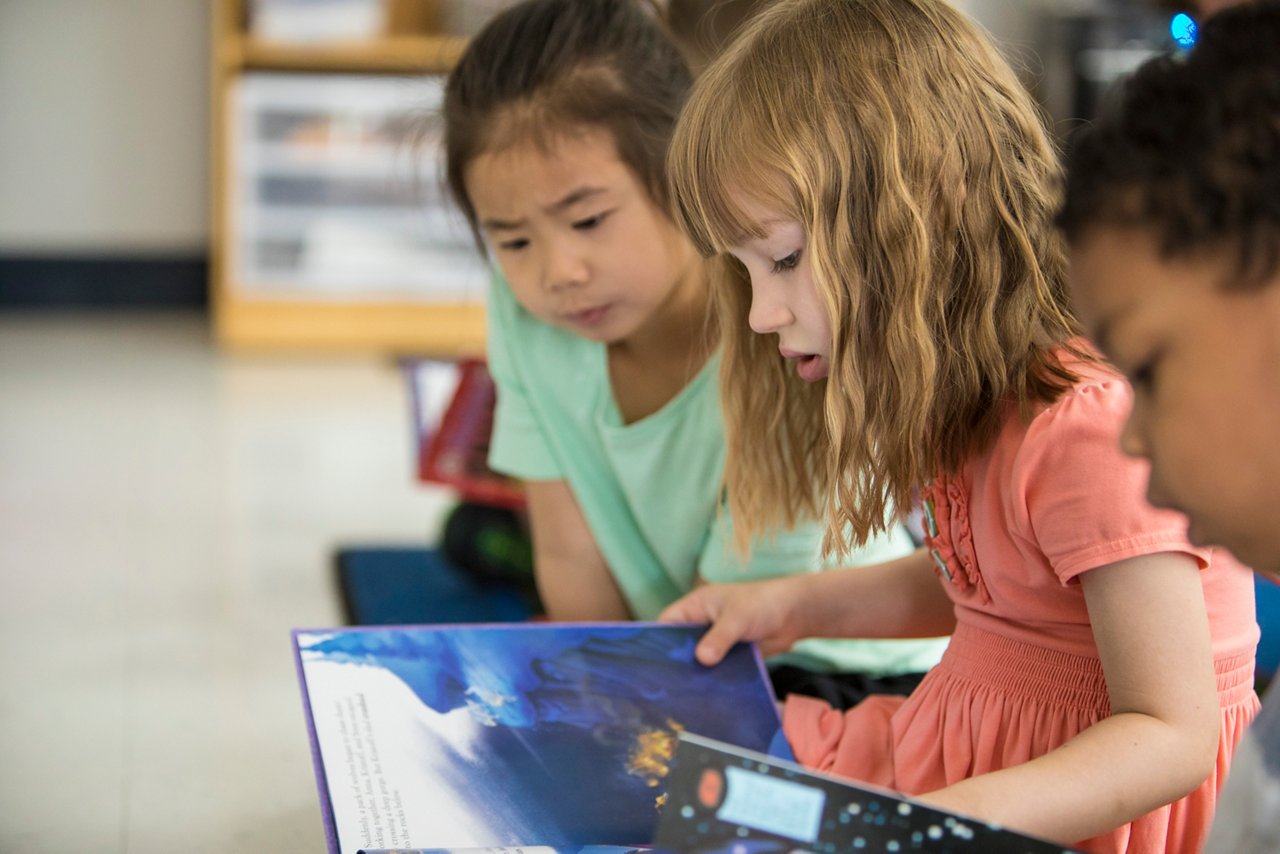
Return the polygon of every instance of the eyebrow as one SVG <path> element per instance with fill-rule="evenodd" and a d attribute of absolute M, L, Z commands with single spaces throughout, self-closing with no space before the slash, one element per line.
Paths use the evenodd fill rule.
<path fill-rule="evenodd" d="M 545 211 L 552 214 L 560 212 L 582 201 L 607 192 L 607 188 L 596 186 L 584 186 L 572 191 L 562 198 L 546 207 Z M 484 229 L 489 231 L 498 230 L 516 230 L 526 225 L 526 219 L 508 220 L 489 218 L 482 220 L 481 224 Z"/>

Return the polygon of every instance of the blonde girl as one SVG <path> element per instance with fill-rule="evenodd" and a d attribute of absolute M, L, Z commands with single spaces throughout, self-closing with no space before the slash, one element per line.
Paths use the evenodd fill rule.
<path fill-rule="evenodd" d="M 498 16 L 474 38 L 447 82 L 444 119 L 447 178 L 452 192 L 498 271 L 489 294 L 489 366 L 499 390 L 490 458 L 491 467 L 526 480 L 537 585 L 550 618 L 560 620 L 650 619 L 701 580 L 768 577 L 817 569 L 822 527 L 809 519 L 760 546 L 746 563 L 726 550 L 727 518 L 719 510 L 724 443 L 719 409 L 717 335 L 710 317 L 705 264 L 670 217 L 665 177 L 667 143 L 691 83 L 690 69 L 652 4 L 631 0 L 526 0 Z M 817 642 L 776 663 L 775 679 L 783 693 L 815 672 L 840 671 L 878 679 L 922 672 L 939 658 L 940 642 L 911 640 L 883 642 Z M 860 553 L 863 563 L 901 554 L 912 548 L 904 530 L 891 524 Z"/>
<path fill-rule="evenodd" d="M 804 764 L 897 789 L 937 805 L 1091 851 L 1196 851 L 1232 750 L 1258 705 L 1252 684 L 1256 631 L 1250 577 L 1224 554 L 1188 544 L 1183 517 L 1144 503 L 1145 468 L 1115 447 L 1131 394 L 1123 378 L 1096 358 L 1068 307 L 1062 245 L 1053 228 L 1059 167 L 1031 100 L 985 36 L 943 0 L 778 0 L 698 80 L 672 142 L 668 171 L 680 219 L 701 252 L 718 257 L 729 504 L 740 541 L 814 512 L 829 514 L 828 545 L 838 553 L 878 532 L 885 507 L 923 498 L 925 548 L 875 568 L 700 589 L 665 611 L 664 618 L 712 622 L 698 653 L 709 664 L 734 640 L 750 637 L 773 653 L 811 635 L 864 637 L 954 634 L 947 653 L 909 698 L 872 697 L 847 713 L 794 694 L 785 704 L 785 731 Z"/>

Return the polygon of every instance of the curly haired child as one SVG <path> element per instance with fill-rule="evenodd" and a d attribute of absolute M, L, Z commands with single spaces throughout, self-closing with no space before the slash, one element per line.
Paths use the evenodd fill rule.
<path fill-rule="evenodd" d="M 1120 441 L 1123 450 L 1150 463 L 1149 500 L 1188 514 L 1192 542 L 1223 544 L 1262 573 L 1280 582 L 1280 535 L 1272 509 L 1280 505 L 1280 455 L 1274 444 L 1280 425 L 1280 101 L 1280 6 L 1273 2 L 1224 10 L 1205 23 L 1199 42 L 1187 56 L 1154 59 L 1134 72 L 1096 122 L 1079 132 L 1071 151 L 1066 197 L 1059 220 L 1071 243 L 1071 281 L 1075 304 L 1089 334 L 1131 381 L 1136 398 Z M 1280 851 L 1280 693 L 1273 687 L 1236 753 L 1206 848 L 1212 854 Z"/>

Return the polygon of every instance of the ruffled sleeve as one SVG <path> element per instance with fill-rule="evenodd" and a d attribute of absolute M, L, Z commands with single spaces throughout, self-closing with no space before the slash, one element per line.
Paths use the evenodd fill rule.
<path fill-rule="evenodd" d="M 969 504 L 969 486 L 964 475 L 941 476 L 921 491 L 921 501 L 923 512 L 924 542 L 934 563 L 935 573 L 951 586 L 954 598 L 961 599 L 974 597 L 983 604 L 990 603 L 990 597 L 980 571 L 974 546 Z"/>
<path fill-rule="evenodd" d="M 1209 551 L 1192 547 L 1186 539 L 1187 519 L 1180 513 L 1153 508 L 1145 499 L 1150 468 L 1146 462 L 1129 457 L 1119 449 L 1119 438 L 1133 402 L 1129 386 L 1118 376 L 1106 375 L 1079 383 L 1032 421 L 1013 465 L 1013 492 L 1025 501 L 1022 535 L 1036 543 L 1063 584 L 1085 571 L 1133 556 L 1168 551 L 1186 553 L 1196 558 L 1202 568 L 1209 566 Z"/>

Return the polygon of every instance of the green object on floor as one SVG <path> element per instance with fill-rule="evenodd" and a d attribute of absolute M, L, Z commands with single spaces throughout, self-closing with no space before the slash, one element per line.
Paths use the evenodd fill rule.
<path fill-rule="evenodd" d="M 508 582 L 518 585 L 535 598 L 532 544 L 522 512 L 477 503 L 461 503 L 450 512 L 444 523 L 441 551 L 456 566 L 472 572 L 480 578 Z"/>

